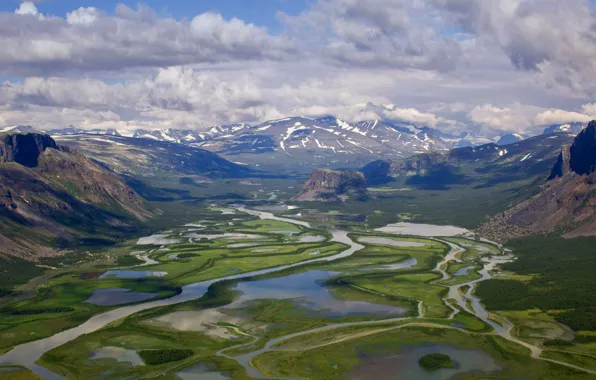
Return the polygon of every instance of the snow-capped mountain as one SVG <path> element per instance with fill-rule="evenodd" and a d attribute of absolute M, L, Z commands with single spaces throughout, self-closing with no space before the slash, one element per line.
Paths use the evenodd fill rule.
<path fill-rule="evenodd" d="M 504 135 L 500 137 L 496 144 L 500 146 L 512 144 L 517 142 L 520 141 L 524 140 L 524 137 L 522 135 L 509 133 Z"/>
<path fill-rule="evenodd" d="M 22 133 L 36 133 L 43 132 L 31 126 L 26 125 L 28 126 L 16 125 L 18 126 L 14 126 L 6 127 L 0 130 L 0 134 L 1 132 Z"/>
<path fill-rule="evenodd" d="M 410 157 L 415 154 L 446 151 L 456 147 L 475 146 L 494 142 L 493 140 L 467 132 L 455 137 L 433 128 L 407 123 L 396 123 L 379 120 L 362 121 L 354 123 L 341 120 L 331 115 L 322 118 L 312 119 L 301 117 L 293 117 L 269 121 L 258 125 L 238 124 L 215 126 L 205 130 L 178 129 L 172 128 L 161 130 L 135 130 L 131 137 L 171 142 L 202 148 L 227 156 L 234 156 L 235 161 L 265 167 L 279 166 L 304 167 L 305 169 L 319 166 L 336 167 L 354 167 L 378 158 L 395 159 Z M 82 130 L 72 127 L 48 131 L 53 135 L 98 134 L 118 136 L 122 134 L 115 130 Z"/>
<path fill-rule="evenodd" d="M 87 134 L 107 135 L 114 136 L 122 136 L 120 132 L 114 129 L 99 129 L 85 130 L 73 127 L 74 126 L 68 126 L 70 127 L 59 129 L 52 129 L 45 132 L 51 135 L 56 136 L 72 135 Z"/>
<path fill-rule="evenodd" d="M 441 139 L 451 146 L 453 148 L 459 148 L 479 146 L 496 142 L 494 140 L 485 136 L 480 136 L 473 134 L 469 132 L 463 132 L 459 135 L 454 137 L 442 137 Z"/>
<path fill-rule="evenodd" d="M 543 134 L 562 133 L 572 133 L 577 134 L 583 130 L 587 125 L 587 123 L 573 122 L 574 123 L 558 124 L 554 124 L 545 128 Z"/>
<path fill-rule="evenodd" d="M 212 139 L 200 145 L 205 148 L 228 153 L 242 153 L 272 151 L 279 151 L 291 156 L 307 152 L 319 154 L 346 155 L 374 155 L 385 154 L 404 157 L 417 153 L 427 152 L 433 150 L 445 150 L 449 148 L 448 144 L 439 139 L 431 138 L 428 133 L 421 130 L 412 125 L 400 125 L 379 121 L 365 121 L 352 124 L 333 117 L 327 117 L 316 119 L 310 119 L 299 117 L 294 117 L 270 121 L 257 126 L 244 128 L 231 135 L 214 135 Z"/>

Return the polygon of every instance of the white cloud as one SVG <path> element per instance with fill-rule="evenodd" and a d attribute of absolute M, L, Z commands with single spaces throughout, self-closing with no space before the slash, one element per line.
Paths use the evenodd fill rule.
<path fill-rule="evenodd" d="M 190 21 L 159 17 L 150 9 L 141 5 L 136 9 L 131 9 L 121 4 L 117 7 L 115 15 L 103 14 L 93 7 L 81 8 L 68 13 L 65 18 L 55 16 L 42 18 L 34 3 L 24 2 L 15 13 L 0 13 L 0 39 L 3 48 L 0 57 L 0 75 L 37 75 L 41 76 L 60 75 L 71 72 L 115 71 L 141 67 L 166 67 L 175 65 L 253 60 L 277 60 L 297 53 L 291 40 L 284 36 L 273 36 L 265 29 L 238 19 L 225 20 L 220 14 L 206 13 L 197 15 Z M 39 17 L 33 19 L 23 15 L 35 15 Z"/>
<path fill-rule="evenodd" d="M 94 7 L 82 7 L 74 11 L 67 13 L 66 18 L 67 23 L 73 25 L 87 25 L 91 24 L 97 20 L 99 15 L 98 10 Z"/>
<path fill-rule="evenodd" d="M 19 7 L 15 10 L 15 14 L 22 15 L 31 15 L 36 16 L 40 19 L 42 19 L 45 17 L 41 14 L 40 14 L 37 8 L 34 3 L 29 1 L 24 1 L 26 2 L 21 3 Z"/>
<path fill-rule="evenodd" d="M 581 112 L 577 112 L 551 108 L 547 109 L 541 107 L 519 104 L 514 104 L 507 107 L 496 107 L 489 104 L 481 105 L 473 108 L 468 115 L 470 121 L 499 131 L 516 132 L 531 132 L 538 133 L 545 125 L 556 124 L 561 124 L 573 122 L 589 122 L 594 116 L 594 114 L 589 114 L 585 111 L 594 111 L 594 105 L 584 105 Z"/>
<path fill-rule="evenodd" d="M 530 133 L 539 131 L 541 124 L 581 121 L 596 117 L 596 40 L 594 6 L 586 0 L 557 1 L 553 0 L 314 0 L 297 16 L 282 15 L 284 33 L 276 34 L 237 18 L 227 19 L 216 13 L 203 13 L 180 19 L 164 16 L 141 4 L 134 9 L 120 3 L 113 13 L 89 6 L 56 16 L 43 15 L 45 3 L 24 2 L 15 12 L 0 12 L 0 75 L 21 78 L 0 84 L 0 116 L 9 124 L 35 124 L 46 129 L 72 124 L 85 127 L 152 128 L 176 127 L 199 128 L 231 122 L 252 122 L 297 115 L 315 117 L 330 113 L 346 120 L 383 119 L 415 123 L 453 131 L 467 129 L 494 134 L 507 131 Z"/>
<path fill-rule="evenodd" d="M 322 42 L 317 53 L 332 64 L 343 66 L 369 67 L 416 68 L 443 71 L 449 71 L 454 69 L 461 57 L 460 45 L 452 38 L 446 37 L 430 25 L 432 18 L 428 16 L 428 10 L 423 1 L 393 0 L 318 0 L 306 11 L 295 17 L 286 16 L 284 20 L 290 25 L 299 30 L 310 27 L 312 33 L 318 37 L 318 43 Z"/>
<path fill-rule="evenodd" d="M 594 5 L 588 0 L 453 0 L 432 0 L 445 14 L 446 21 L 455 23 L 466 32 L 495 44 L 507 55 L 514 66 L 522 70 L 534 71 L 543 74 L 540 78 L 547 86 L 560 86 L 575 93 L 596 94 L 596 35 Z"/>
<path fill-rule="evenodd" d="M 570 122 L 588 122 L 593 119 L 588 115 L 577 112 L 573 112 L 557 109 L 550 109 L 537 114 L 533 122 L 538 125 L 555 124 L 562 124 Z"/>

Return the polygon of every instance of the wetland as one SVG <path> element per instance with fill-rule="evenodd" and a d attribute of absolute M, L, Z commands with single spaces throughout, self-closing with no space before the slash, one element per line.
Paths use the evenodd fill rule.
<path fill-rule="evenodd" d="M 358 379 L 375 374 L 375 378 L 432 379 L 489 375 L 535 378 L 589 378 L 595 374 L 588 363 L 543 346 L 550 334 L 534 334 L 532 340 L 516 331 L 520 319 L 486 310 L 475 289 L 481 284 L 501 278 L 500 267 L 514 259 L 499 246 L 473 238 L 465 228 L 400 223 L 377 229 L 326 226 L 273 213 L 288 211 L 288 207 L 254 209 L 239 205 L 206 208 L 203 218 L 112 248 L 110 254 L 135 256 L 140 262 L 132 266 L 65 270 L 48 280 L 44 291 L 0 310 L 7 317 L 2 319 L 0 368 L 24 368 L 46 379 L 112 379 L 162 376 L 167 379 L 208 379 L 283 378 Z M 420 367 L 419 358 L 434 352 L 450 356 L 454 366 L 430 371 Z M 154 247 L 140 252 L 138 246 Z"/>

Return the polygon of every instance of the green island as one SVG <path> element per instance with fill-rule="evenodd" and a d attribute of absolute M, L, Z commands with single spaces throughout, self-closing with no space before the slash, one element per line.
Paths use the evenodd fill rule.
<path fill-rule="evenodd" d="M 443 368 L 453 368 L 457 365 L 448 355 L 437 353 L 430 353 L 432 354 L 427 354 L 423 356 L 419 359 L 419 365 L 423 368 L 431 371 L 436 370 Z"/>

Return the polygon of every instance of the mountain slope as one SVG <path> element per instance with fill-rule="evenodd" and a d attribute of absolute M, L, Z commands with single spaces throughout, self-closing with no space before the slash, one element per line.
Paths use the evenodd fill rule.
<path fill-rule="evenodd" d="M 445 153 L 438 152 L 416 155 L 406 159 L 398 160 L 383 160 L 370 163 L 361 169 L 365 176 L 369 185 L 381 184 L 404 178 L 407 184 L 428 188 L 444 189 L 451 185 L 469 183 L 478 186 L 489 186 L 503 182 L 516 180 L 538 175 L 548 175 L 560 151 L 561 146 L 572 141 L 573 134 L 556 134 L 539 136 L 504 146 L 499 146 L 495 144 L 488 144 L 476 147 L 458 148 Z"/>
<path fill-rule="evenodd" d="M 118 136 L 85 135 L 56 136 L 57 141 L 66 146 L 74 148 L 94 159 L 107 165 L 118 173 L 138 177 L 151 177 L 161 173 L 170 174 L 199 175 L 211 178 L 244 177 L 254 173 L 251 169 L 226 160 L 218 155 L 202 149 L 170 142 L 166 142 L 142 138 L 134 138 Z"/>
<path fill-rule="evenodd" d="M 56 253 L 44 246 L 60 246 L 72 241 L 89 237 L 98 237 L 114 229 L 124 230 L 152 216 L 145 208 L 143 200 L 115 174 L 79 153 L 65 147 L 61 147 L 48 135 L 29 133 L 25 134 L 0 134 L 0 222 L 1 256 L 15 256 L 33 260 L 40 256 Z"/>
<path fill-rule="evenodd" d="M 563 147 L 555 164 L 548 182 L 543 186 L 539 194 L 492 218 L 480 227 L 479 232 L 485 236 L 502 241 L 521 236 L 534 234 L 549 233 L 562 233 L 565 237 L 588 236 L 596 235 L 596 121 L 592 121 L 574 140 L 571 146 Z"/>
<path fill-rule="evenodd" d="M 543 134 L 562 133 L 570 133 L 577 134 L 583 130 L 587 125 L 587 124 L 579 122 L 571 122 L 573 123 L 559 124 L 554 124 L 549 126 L 545 128 Z"/>

